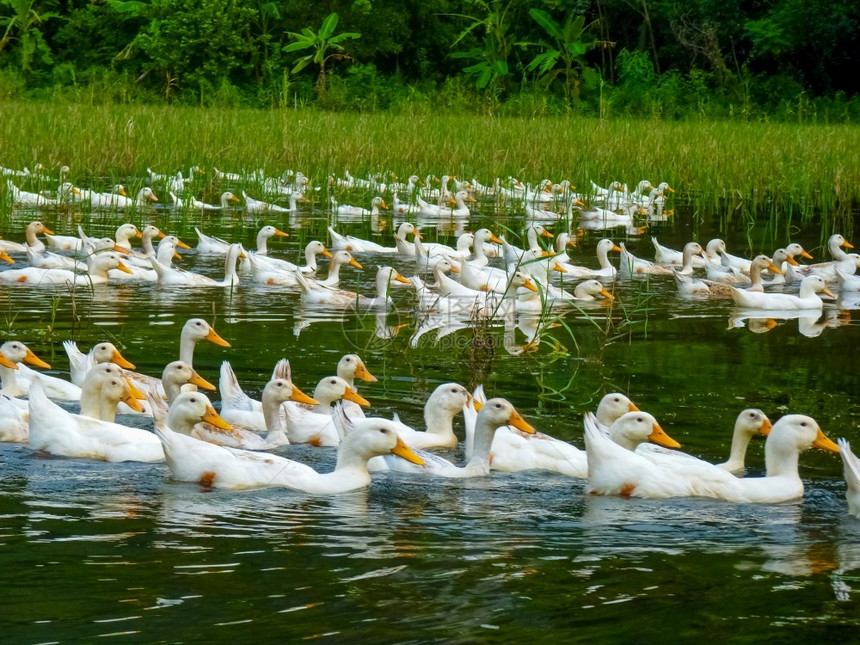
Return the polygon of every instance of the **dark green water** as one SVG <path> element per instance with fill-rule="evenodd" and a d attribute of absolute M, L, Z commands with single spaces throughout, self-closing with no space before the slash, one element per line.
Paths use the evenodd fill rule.
<path fill-rule="evenodd" d="M 699 499 L 650 501 L 583 496 L 584 481 L 543 473 L 498 474 L 475 481 L 413 480 L 404 475 L 379 474 L 368 490 L 326 499 L 280 490 L 233 493 L 171 483 L 165 465 L 117 464 L 40 457 L 17 445 L 0 445 L 0 584 L 4 598 L 0 624 L 5 642 L 93 642 L 99 637 L 128 642 L 287 641 L 320 637 L 332 642 L 668 641 L 708 638 L 750 642 L 851 638 L 860 624 L 860 521 L 847 517 L 839 456 L 812 451 L 800 458 L 806 491 L 803 501 L 778 505 L 739 505 Z M 410 323 L 390 340 L 377 339 L 375 317 L 305 311 L 292 291 L 244 284 L 232 291 L 110 285 L 76 293 L 7 286 L 0 289 L 0 325 L 54 365 L 52 375 L 68 374 L 61 341 L 73 337 L 83 348 L 110 336 L 142 372 L 156 374 L 178 354 L 178 330 L 188 317 L 204 316 L 233 347 L 200 344 L 195 354 L 195 368 L 214 383 L 221 360 L 229 359 L 249 395 L 258 395 L 278 357 L 290 358 L 295 383 L 308 393 L 346 351 L 357 351 L 380 381 L 360 387 L 376 415 L 399 413 L 406 422 L 420 423 L 423 403 L 438 383 L 452 380 L 509 398 L 533 426 L 582 446 L 581 415 L 609 391 L 624 390 L 690 452 L 714 461 L 726 458 L 734 418 L 743 407 L 760 407 L 774 420 L 786 412 L 811 414 L 829 436 L 860 442 L 857 363 L 860 334 L 850 303 L 826 305 L 824 322 L 786 320 L 765 334 L 729 324 L 734 310 L 729 302 L 681 299 L 670 276 L 616 284 L 621 305 L 565 314 L 563 326 L 546 331 L 536 352 L 516 356 L 504 349 L 502 327 L 489 329 L 489 338 L 464 328 L 434 342 L 435 331 L 409 345 L 414 326 L 408 290 L 394 292 L 397 308 L 381 324 Z M 718 234 L 740 253 L 746 230 L 719 230 L 718 217 L 702 218 L 680 206 L 675 221 L 653 226 L 661 241 L 679 249 L 694 233 L 701 243 Z M 292 233 L 288 243 L 272 243 L 273 254 L 295 260 L 300 246 L 325 233 L 325 219 L 315 216 L 266 220 Z M 79 218 L 90 234 L 110 234 L 124 218 L 53 213 L 43 219 L 59 233 L 71 234 Z M 203 229 L 251 246 L 260 221 L 205 218 Z M 370 294 L 376 265 L 389 257 L 360 256 L 365 271 L 342 270 L 343 284 Z M 278 451 L 324 470 L 334 467 L 334 451 L 291 445 Z M 160 214 L 153 221 L 193 245 L 197 217 Z M 186 253 L 181 265 L 220 278 L 223 262 Z M 820 229 L 810 223 L 791 236 L 820 258 Z M 19 240 L 30 213 L 10 213 L 2 223 L 3 238 Z M 499 220 L 486 211 L 469 224 L 523 228 L 517 217 Z M 590 265 L 599 234 L 591 233 L 571 256 Z M 750 475 L 763 472 L 763 443 L 755 441 L 748 457 Z M 626 238 L 629 249 L 647 258 L 654 255 L 647 236 Z M 373 237 L 370 224 L 338 224 L 338 230 Z M 410 261 L 396 257 L 393 264 L 406 276 L 415 273 Z M 776 247 L 755 231 L 763 252 Z M 391 224 L 378 240 L 390 245 Z"/>

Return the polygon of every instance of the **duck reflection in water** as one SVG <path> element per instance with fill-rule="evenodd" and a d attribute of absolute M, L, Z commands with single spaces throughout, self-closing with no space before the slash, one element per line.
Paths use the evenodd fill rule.
<path fill-rule="evenodd" d="M 753 333 L 759 334 L 768 332 L 781 325 L 779 321 L 798 320 L 798 331 L 801 335 L 811 338 L 821 335 L 825 329 L 840 327 L 851 323 L 851 312 L 844 309 L 827 309 L 822 312 L 816 311 L 759 311 L 734 308 L 728 320 L 728 330 L 746 327 Z"/>

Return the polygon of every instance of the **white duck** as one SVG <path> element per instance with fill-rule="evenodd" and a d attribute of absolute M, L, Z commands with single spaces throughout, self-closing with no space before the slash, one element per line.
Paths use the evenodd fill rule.
<path fill-rule="evenodd" d="M 286 260 L 253 254 L 249 255 L 250 268 L 256 282 L 268 284 L 280 284 L 290 286 L 297 284 L 294 274 L 297 269 L 307 275 L 314 275 L 318 267 L 316 257 L 321 254 L 325 257 L 332 258 L 331 254 L 320 241 L 315 240 L 308 243 L 305 248 L 305 265 L 298 266 Z"/>
<path fill-rule="evenodd" d="M 685 275 L 693 274 L 692 258 L 697 255 L 703 255 L 704 251 L 697 242 L 689 242 L 684 247 L 682 268 L 678 270 L 671 267 L 662 266 L 637 257 L 627 251 L 624 243 L 620 243 L 621 253 L 620 271 L 622 275 L 630 276 L 637 275 L 671 275 L 675 272 Z"/>
<path fill-rule="evenodd" d="M 307 279 L 313 285 L 327 287 L 336 287 L 339 283 L 339 272 L 341 267 L 347 264 L 358 269 L 363 269 L 362 265 L 356 261 L 348 251 L 336 251 L 332 256 L 329 264 L 327 277 L 321 280 L 317 280 L 309 276 Z"/>
<path fill-rule="evenodd" d="M 289 400 L 314 406 L 317 401 L 305 395 L 286 378 L 272 378 L 263 389 L 261 412 L 222 407 L 221 417 L 235 427 L 231 433 L 225 433 L 211 428 L 206 424 L 198 424 L 191 435 L 202 440 L 220 445 L 250 450 L 269 450 L 289 444 L 286 422 L 280 411 L 281 404 Z M 263 414 L 263 428 L 257 428 L 257 414 Z M 263 431 L 267 434 L 262 438 L 256 431 Z"/>
<path fill-rule="evenodd" d="M 193 365 L 193 356 L 197 342 L 205 340 L 221 347 L 230 347 L 229 343 L 225 340 L 210 326 L 208 322 L 200 318 L 191 318 L 184 323 L 180 335 L 179 360 L 189 365 Z M 127 371 L 126 376 L 133 380 L 136 385 L 146 392 L 158 395 L 160 397 L 166 396 L 161 379 L 136 372 Z"/>
<path fill-rule="evenodd" d="M 29 248 L 38 252 L 45 252 L 45 244 L 36 236 L 39 234 L 53 234 L 53 231 L 48 228 L 40 221 L 31 221 L 25 229 L 25 242 L 21 243 L 0 239 L 0 250 L 10 253 L 25 253 Z"/>
<path fill-rule="evenodd" d="M 45 395 L 41 382 L 37 378 L 30 387 L 29 412 L 30 433 L 28 443 L 32 450 L 43 451 L 56 456 L 73 457 L 83 457 L 113 462 L 130 461 L 155 462 L 163 460 L 164 456 L 159 439 L 151 432 L 69 413 L 50 401 Z M 144 409 L 132 395 L 128 380 L 95 370 L 93 376 L 104 380 L 100 395 L 110 400 L 122 400 L 138 411 Z"/>
<path fill-rule="evenodd" d="M 34 380 L 41 378 L 46 395 L 53 399 L 64 400 L 80 400 L 81 389 L 72 383 L 56 377 L 40 374 L 29 368 L 27 364 L 46 369 L 50 369 L 50 365 L 37 357 L 25 344 L 19 341 L 7 341 L 0 348 L 0 353 L 9 361 L 16 365 L 17 369 L 9 369 L 5 363 L 0 363 L 0 376 L 3 386 L 0 392 L 15 397 L 27 395 Z"/>
<path fill-rule="evenodd" d="M 9 284 L 16 283 L 30 286 L 63 285 L 89 286 L 93 284 L 101 284 L 109 281 L 108 270 L 115 269 L 131 274 L 131 269 L 122 262 L 118 253 L 110 252 L 103 252 L 87 256 L 88 273 L 84 275 L 75 274 L 73 271 L 65 269 L 42 269 L 34 267 L 27 267 L 20 269 L 11 269 L 0 273 L 0 282 Z"/>
<path fill-rule="evenodd" d="M 286 213 L 292 212 L 290 210 L 281 206 L 252 198 L 248 196 L 243 189 L 242 195 L 245 200 L 245 209 L 248 214 Z"/>
<path fill-rule="evenodd" d="M 683 252 L 672 249 L 659 244 L 656 237 L 652 237 L 651 240 L 655 250 L 655 262 L 658 264 L 677 265 L 681 266 L 683 263 Z M 693 266 L 699 268 L 706 266 L 710 258 L 718 258 L 725 246 L 724 242 L 720 239 L 716 238 L 709 241 L 705 248 L 704 257 L 698 255 L 693 257 Z"/>
<path fill-rule="evenodd" d="M 7 187 L 13 203 L 15 205 L 38 209 L 47 208 L 51 208 L 59 206 L 59 201 L 46 197 L 38 193 L 34 193 L 20 190 L 11 180 L 7 180 Z"/>
<path fill-rule="evenodd" d="M 193 388 L 186 388 L 185 385 L 190 385 L 207 390 L 214 391 L 216 387 L 201 377 L 191 365 L 180 360 L 177 360 L 167 364 L 162 373 L 161 381 L 165 395 L 164 399 L 169 405 L 184 391 L 193 391 Z"/>
<path fill-rule="evenodd" d="M 734 426 L 729 458 L 726 462 L 721 463 L 716 466 L 734 473 L 742 473 L 745 468 L 745 459 L 748 446 L 751 439 L 758 434 L 768 436 L 772 428 L 769 418 L 759 409 L 744 409 L 739 413 Z"/>
<path fill-rule="evenodd" d="M 113 363 L 124 369 L 134 370 L 136 366 L 125 359 L 113 343 L 109 342 L 98 343 L 86 354 L 80 351 L 74 341 L 69 340 L 62 342 L 69 360 L 71 382 L 78 387 L 82 387 L 86 375 L 96 364 Z"/>
<path fill-rule="evenodd" d="M 47 244 L 47 248 L 56 251 L 65 251 L 67 252 L 80 251 L 83 244 L 83 239 L 79 236 L 73 236 L 49 234 L 46 233 L 45 237 Z"/>
<path fill-rule="evenodd" d="M 160 262 L 155 258 L 151 258 L 152 265 L 157 274 L 159 283 L 168 286 L 213 287 L 233 287 L 239 284 L 239 277 L 236 271 L 236 264 L 237 260 L 247 257 L 240 244 L 232 244 L 226 256 L 225 267 L 225 276 L 223 280 L 215 280 L 203 275 L 167 266 Z"/>
<path fill-rule="evenodd" d="M 569 476 L 583 478 L 587 477 L 587 462 L 585 452 L 566 442 L 559 440 L 540 432 L 528 432 L 511 425 L 505 425 L 496 430 L 490 449 L 490 469 L 504 472 L 516 472 L 526 470 L 543 470 L 560 473 Z M 476 425 L 478 412 L 486 403 L 483 386 L 479 385 L 473 394 L 474 404 L 464 406 L 463 410 L 465 419 L 466 437 L 466 459 L 470 461 L 475 449 Z"/>
<path fill-rule="evenodd" d="M 610 251 L 621 252 L 622 249 L 609 239 L 604 238 L 597 243 L 595 251 L 599 266 L 598 270 L 577 265 L 567 264 L 562 265 L 570 277 L 580 279 L 594 278 L 599 279 L 613 279 L 617 273 L 617 269 L 610 263 L 608 256 Z"/>
<path fill-rule="evenodd" d="M 849 513 L 854 516 L 860 518 L 860 460 L 851 450 L 849 442 L 841 438 L 838 442 L 839 451 L 843 461 L 844 469 L 844 475 L 846 482 L 846 497 L 848 504 Z"/>
<path fill-rule="evenodd" d="M 516 307 L 517 313 L 534 314 L 539 314 L 549 307 L 556 307 L 574 303 L 593 303 L 603 300 L 610 301 L 614 300 L 614 296 L 608 291 L 601 282 L 595 279 L 590 279 L 577 284 L 571 297 L 566 291 L 567 297 L 555 297 L 549 291 L 533 292 L 526 290 L 518 293 Z"/>
<path fill-rule="evenodd" d="M 497 429 L 506 426 L 512 426 L 522 432 L 532 434 L 536 431 L 524 420 L 511 403 L 502 398 L 493 398 L 486 402 L 476 415 L 473 448 L 465 466 L 457 466 L 448 460 L 431 453 L 420 450 L 416 452 L 424 461 L 423 467 L 416 468 L 385 458 L 389 469 L 439 477 L 458 478 L 485 477 L 490 474 L 492 458 L 492 447 Z"/>
<path fill-rule="evenodd" d="M 320 474 L 304 464 L 273 455 L 226 448 L 202 442 L 172 429 L 187 424 L 180 417 L 186 415 L 194 417 L 207 405 L 200 394 L 183 394 L 176 401 L 169 414 L 166 427 L 158 428 L 156 432 L 164 444 L 164 450 L 172 477 L 179 481 L 196 482 L 208 488 L 244 489 L 276 486 L 294 489 L 313 494 L 337 494 L 368 486 L 371 478 L 366 464 L 372 456 L 391 453 L 420 464 L 421 460 L 398 437 L 392 423 L 382 419 L 362 420 L 339 447 L 336 468 L 332 473 Z"/>
<path fill-rule="evenodd" d="M 290 402 L 284 403 L 283 408 L 286 413 L 288 436 L 291 443 L 306 443 L 317 446 L 337 446 L 340 442 L 340 437 L 331 419 L 331 406 L 335 401 L 342 399 L 356 403 L 361 406 L 370 406 L 369 402 L 362 397 L 339 376 L 330 376 L 320 380 L 314 391 L 313 397 L 318 403 L 312 410 Z"/>
<path fill-rule="evenodd" d="M 120 195 L 115 195 L 113 201 L 116 210 L 127 210 L 140 209 L 149 206 L 150 202 L 159 202 L 158 198 L 150 187 L 147 186 L 140 189 L 134 199 Z"/>
<path fill-rule="evenodd" d="M 87 373 L 81 389 L 80 404 L 80 415 L 113 423 L 117 413 L 119 405 L 124 405 L 126 411 L 137 412 L 143 412 L 144 408 L 138 399 L 145 399 L 145 394 L 135 387 L 131 381 L 126 379 L 122 370 L 118 365 L 111 363 L 102 363 L 95 366 Z M 109 389 L 118 387 L 120 392 L 119 398 L 115 398 L 109 394 Z M 125 381 L 126 388 L 116 381 Z M 40 376 L 37 380 L 43 382 L 44 376 Z"/>
<path fill-rule="evenodd" d="M 699 294 L 719 298 L 731 298 L 733 293 L 733 288 L 730 284 L 719 281 L 695 279 L 691 276 L 687 276 L 675 271 L 674 273 L 679 293 L 683 295 Z M 774 262 L 768 256 L 761 254 L 752 260 L 749 275 L 750 286 L 744 291 L 763 293 L 762 271 L 767 270 L 779 274 L 780 270 Z"/>
<path fill-rule="evenodd" d="M 195 231 L 198 237 L 198 242 L 196 249 L 198 253 L 225 255 L 228 253 L 231 243 L 220 238 L 204 234 L 199 228 L 195 227 Z M 257 253 L 263 255 L 268 254 L 267 240 L 273 236 L 288 237 L 288 234 L 276 228 L 275 226 L 268 225 L 261 228 L 256 237 Z"/>
<path fill-rule="evenodd" d="M 746 308 L 772 310 L 822 309 L 824 303 L 817 294 L 822 293 L 834 297 L 821 276 L 814 275 L 804 278 L 798 295 L 779 293 L 767 293 L 753 292 L 732 287 L 732 298 L 738 306 Z"/>
<path fill-rule="evenodd" d="M 803 493 L 803 484 L 798 472 L 799 453 L 814 446 L 837 453 L 839 448 L 822 433 L 814 419 L 803 415 L 786 415 L 774 424 L 765 444 L 766 477 L 737 479 L 724 469 L 693 458 L 664 459 L 658 462 L 610 440 L 586 423 L 586 445 L 589 461 L 589 491 L 602 494 L 658 498 L 682 496 L 703 496 L 737 502 L 776 503 L 800 497 Z M 634 412 L 623 416 L 612 427 L 613 438 L 622 428 L 631 444 L 641 443 L 647 439 L 653 417 L 641 412 Z"/>
<path fill-rule="evenodd" d="M 386 307 L 391 305 L 392 301 L 389 294 L 390 286 L 395 282 L 410 284 L 408 280 L 391 267 L 379 267 L 375 281 L 376 289 L 376 296 L 368 297 L 353 292 L 320 285 L 310 280 L 299 271 L 295 272 L 296 279 L 302 291 L 301 298 L 303 303 L 315 305 L 328 305 L 338 307 L 360 306 L 369 307 Z"/>
<path fill-rule="evenodd" d="M 394 236 L 396 247 L 385 247 L 375 242 L 347 235 L 342 235 L 336 232 L 332 227 L 327 227 L 332 240 L 332 248 L 336 250 L 344 250 L 352 252 L 366 252 L 392 254 L 400 252 L 405 255 L 414 255 L 414 250 L 406 241 L 406 236 L 412 234 L 418 234 L 414 224 L 407 222 L 402 222 Z"/>
<path fill-rule="evenodd" d="M 338 217 L 365 216 L 379 215 L 380 208 L 385 209 L 387 207 L 382 197 L 378 195 L 371 200 L 371 206 L 370 210 L 361 207 L 342 204 L 338 204 L 332 195 L 331 200 L 332 210 Z"/>
<path fill-rule="evenodd" d="M 202 201 L 193 196 L 189 196 L 186 200 L 180 200 L 172 191 L 170 194 L 176 208 L 182 210 L 191 210 L 204 212 L 225 211 L 230 209 L 231 203 L 240 201 L 231 191 L 221 193 L 219 205 L 209 204 Z"/>
<path fill-rule="evenodd" d="M 89 197 L 91 210 L 97 210 L 114 211 L 123 209 L 122 204 L 126 203 L 125 200 L 128 196 L 124 186 L 120 184 L 116 184 L 113 188 L 112 192 L 106 193 L 101 193 L 90 191 Z"/>
<path fill-rule="evenodd" d="M 451 208 L 445 207 L 440 207 L 439 217 L 453 217 L 458 218 L 463 217 L 467 217 L 472 213 L 465 202 L 471 202 L 473 203 L 477 201 L 465 190 L 460 190 L 454 194 L 453 200 L 454 204 Z"/>
<path fill-rule="evenodd" d="M 457 446 L 458 440 L 453 428 L 453 420 L 464 408 L 471 399 L 467 389 L 456 383 L 445 383 L 437 387 L 428 399 L 424 407 L 425 430 L 418 430 L 402 423 L 396 414 L 393 420 L 398 434 L 411 449 L 425 449 L 452 448 Z M 375 467 L 388 468 L 380 463 L 372 463 L 371 467 Z"/>
<path fill-rule="evenodd" d="M 241 387 L 229 361 L 223 361 L 221 367 L 218 387 L 221 397 L 221 414 L 229 423 L 260 432 L 265 432 L 269 426 L 264 413 L 264 406 L 261 401 L 250 398 Z M 289 362 L 285 359 L 281 359 L 276 364 L 270 380 L 278 380 L 291 382 L 291 373 Z M 318 402 L 303 394 L 293 385 L 296 395 L 296 401 L 315 406 Z"/>

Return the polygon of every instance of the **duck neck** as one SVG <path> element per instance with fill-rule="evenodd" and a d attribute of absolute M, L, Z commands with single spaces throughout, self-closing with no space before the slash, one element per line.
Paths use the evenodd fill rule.
<path fill-rule="evenodd" d="M 267 255 L 268 251 L 267 246 L 267 241 L 269 237 L 262 229 L 258 234 L 256 239 L 257 253 L 261 255 Z"/>
<path fill-rule="evenodd" d="M 176 252 L 174 246 L 169 244 L 164 244 L 159 247 L 156 260 L 161 264 L 167 267 L 172 266 L 173 257 Z"/>
<path fill-rule="evenodd" d="M 182 385 L 171 379 L 162 379 L 162 386 L 164 390 L 168 404 L 172 404 L 182 391 Z"/>
<path fill-rule="evenodd" d="M 495 432 L 495 429 L 490 427 L 483 419 L 477 418 L 473 440 L 471 457 L 465 467 L 466 469 L 473 470 L 484 473 L 489 473 L 490 469 L 490 465 L 491 449 Z"/>
<path fill-rule="evenodd" d="M 840 261 L 844 260 L 847 254 L 842 248 L 838 241 L 835 240 L 829 243 L 829 249 L 832 256 L 835 261 Z"/>
<path fill-rule="evenodd" d="M 287 432 L 286 421 L 284 417 L 280 414 L 281 401 L 273 397 L 269 396 L 264 392 L 262 400 L 263 415 L 268 433 L 266 438 L 272 439 L 282 433 L 285 437 Z"/>
<path fill-rule="evenodd" d="M 20 390 L 17 383 L 16 370 L 11 369 L 4 366 L 0 365 L 0 382 L 2 382 L 2 391 L 12 396 L 17 396 Z"/>
<path fill-rule="evenodd" d="M 595 297 L 587 290 L 589 285 L 583 282 L 583 283 L 578 284 L 574 290 L 574 297 L 579 300 L 584 301 L 594 301 Z"/>
<path fill-rule="evenodd" d="M 762 268 L 758 264 L 754 262 L 750 268 L 750 273 L 751 285 L 748 290 L 753 291 L 763 291 L 762 278 Z"/>
<path fill-rule="evenodd" d="M 630 451 L 635 451 L 638 445 L 644 442 L 629 436 L 623 432 L 619 433 L 617 432 L 613 433 L 610 428 L 610 437 L 615 443 Z"/>
<path fill-rule="evenodd" d="M 692 263 L 695 253 L 693 250 L 689 250 L 685 249 L 683 253 L 683 263 L 681 273 L 688 274 L 693 272 L 693 268 Z"/>
<path fill-rule="evenodd" d="M 197 341 L 183 332 L 180 339 L 180 345 L 179 360 L 193 366 L 193 357 L 195 346 Z"/>
<path fill-rule="evenodd" d="M 388 299 L 389 295 L 390 280 L 388 272 L 380 272 L 376 279 L 376 294 L 378 299 Z"/>
<path fill-rule="evenodd" d="M 809 280 L 805 280 L 801 283 L 801 287 L 799 293 L 799 297 L 804 300 L 813 296 L 817 296 L 815 289 L 815 285 Z"/>
<path fill-rule="evenodd" d="M 486 261 L 486 258 L 483 245 L 485 240 L 484 236 L 476 236 L 474 241 L 473 248 L 474 261 Z"/>
<path fill-rule="evenodd" d="M 28 245 L 32 247 L 37 248 L 42 244 L 38 238 L 35 229 L 32 227 L 28 226 L 25 231 L 25 238 Z"/>
<path fill-rule="evenodd" d="M 428 433 L 447 438 L 454 437 L 453 420 L 458 411 L 452 411 L 438 405 L 432 398 L 425 404 L 424 416 L 426 431 Z"/>
<path fill-rule="evenodd" d="M 308 245 L 305 250 L 305 254 L 306 264 L 309 269 L 314 272 L 317 270 L 316 253 L 312 247 Z"/>
<path fill-rule="evenodd" d="M 91 378 L 85 380 L 81 392 L 80 407 L 81 405 L 80 414 L 87 417 L 98 419 L 102 419 L 102 411 L 101 382 L 96 379 Z M 105 420 L 113 421 L 113 417 Z"/>
<path fill-rule="evenodd" d="M 88 269 L 88 273 L 91 278 L 96 278 L 102 280 L 108 280 L 108 269 L 94 261 L 99 256 L 95 255 L 96 256 L 89 256 L 94 260 L 89 263 Z"/>
<path fill-rule="evenodd" d="M 171 408 L 167 416 L 166 424 L 169 429 L 177 433 L 191 436 L 197 420 L 190 420 L 176 408 Z"/>
<path fill-rule="evenodd" d="M 339 282 L 339 274 L 340 268 L 342 263 L 333 259 L 329 265 L 329 271 L 325 282 L 333 283 Z"/>
<path fill-rule="evenodd" d="M 318 384 L 314 392 L 313 398 L 318 401 L 317 405 L 313 407 L 314 412 L 328 416 L 331 416 L 331 406 L 339 397 L 332 397 L 330 393 L 327 392 L 323 384 Z"/>
<path fill-rule="evenodd" d="M 537 240 L 538 233 L 536 227 L 529 227 L 527 231 L 528 248 L 531 250 L 541 250 Z"/>
<path fill-rule="evenodd" d="M 144 254 L 148 257 L 155 257 L 156 253 L 152 241 L 152 235 L 144 232 L 142 239 L 142 247 Z"/>
<path fill-rule="evenodd" d="M 608 257 L 608 250 L 602 247 L 598 247 L 597 252 L 597 258 L 601 269 L 607 269 L 612 267 Z"/>
<path fill-rule="evenodd" d="M 238 248 L 231 248 L 227 255 L 225 263 L 225 275 L 224 282 L 229 285 L 235 282 L 238 282 L 237 277 L 236 264 L 239 254 Z"/>
<path fill-rule="evenodd" d="M 765 458 L 766 472 L 768 477 L 790 477 L 795 479 L 799 479 L 798 463 L 799 461 L 799 452 L 796 447 L 785 445 L 779 441 L 780 437 L 771 433 L 765 445 Z"/>
<path fill-rule="evenodd" d="M 348 469 L 367 476 L 368 481 L 370 477 L 367 466 L 369 456 L 358 450 L 353 446 L 360 437 L 358 434 L 351 434 L 346 436 L 339 446 L 337 454 L 336 471 Z"/>
<path fill-rule="evenodd" d="M 752 435 L 742 429 L 738 423 L 736 423 L 733 434 L 730 450 L 729 458 L 726 465 L 732 470 L 742 470 L 745 466 L 745 457 Z"/>
<path fill-rule="evenodd" d="M 468 254 L 469 251 L 473 244 L 473 242 L 470 238 L 468 233 L 459 236 L 457 242 L 457 252 L 462 253 Z"/>

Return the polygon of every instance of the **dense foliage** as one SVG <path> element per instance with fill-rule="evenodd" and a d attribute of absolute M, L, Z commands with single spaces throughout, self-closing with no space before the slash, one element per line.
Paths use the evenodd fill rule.
<path fill-rule="evenodd" d="M 660 118 L 715 117 L 757 119 L 851 121 L 860 118 L 857 68 L 860 63 L 860 6 L 854 0 L 567 0 L 319 0 L 0 0 L 0 98 L 67 98 L 95 102 L 175 102 L 204 105 L 290 106 L 315 105 L 326 109 L 423 113 L 437 111 L 535 115 L 575 112 L 602 116 L 637 115 Z"/>

